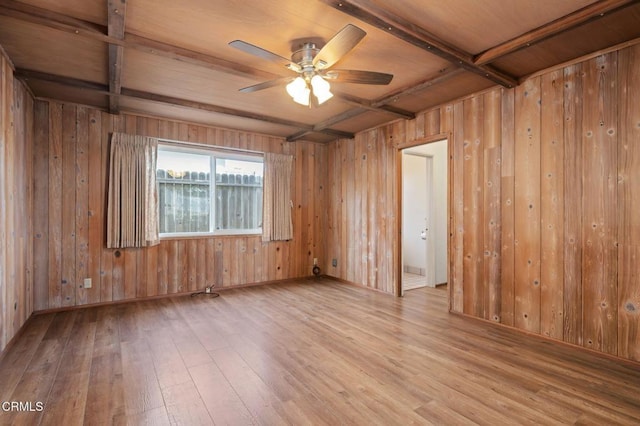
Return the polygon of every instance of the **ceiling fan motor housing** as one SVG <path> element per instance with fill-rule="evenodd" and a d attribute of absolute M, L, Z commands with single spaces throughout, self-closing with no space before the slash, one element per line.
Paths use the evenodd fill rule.
<path fill-rule="evenodd" d="M 299 64 L 302 68 L 303 72 L 308 72 L 314 70 L 313 60 L 320 50 L 315 43 L 308 42 L 310 43 L 304 43 L 301 48 L 293 53 L 291 59 L 293 63 Z"/>

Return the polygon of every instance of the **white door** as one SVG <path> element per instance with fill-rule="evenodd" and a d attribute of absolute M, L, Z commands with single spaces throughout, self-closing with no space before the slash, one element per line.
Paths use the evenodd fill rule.
<path fill-rule="evenodd" d="M 425 229 L 424 231 L 426 251 L 425 255 L 426 263 L 426 270 L 427 286 L 431 287 L 435 287 L 435 241 L 433 229 L 434 229 L 434 206 L 433 165 L 433 157 L 427 156 L 425 159 L 425 167 L 426 173 L 424 190 L 426 194 L 426 204 Z"/>
<path fill-rule="evenodd" d="M 434 240 L 431 236 L 432 232 L 433 212 L 433 157 L 409 152 L 403 152 L 403 186 L 402 250 L 403 256 L 402 263 L 404 271 L 424 276 L 424 285 L 435 286 L 435 269 Z M 403 290 L 407 287 L 403 284 Z"/>

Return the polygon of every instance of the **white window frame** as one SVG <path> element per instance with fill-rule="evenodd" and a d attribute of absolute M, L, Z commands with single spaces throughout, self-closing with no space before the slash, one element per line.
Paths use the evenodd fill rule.
<path fill-rule="evenodd" d="M 257 153 L 232 152 L 203 146 L 187 146 L 181 145 L 160 139 L 158 145 L 158 151 L 169 152 L 185 153 L 209 156 L 210 166 L 210 213 L 209 224 L 210 230 L 206 232 L 183 232 L 159 233 L 160 239 L 170 239 L 215 236 L 252 235 L 262 235 L 262 227 L 249 229 L 215 229 L 216 217 L 216 159 L 220 158 L 224 159 L 237 160 L 260 163 L 264 164 L 264 155 Z"/>

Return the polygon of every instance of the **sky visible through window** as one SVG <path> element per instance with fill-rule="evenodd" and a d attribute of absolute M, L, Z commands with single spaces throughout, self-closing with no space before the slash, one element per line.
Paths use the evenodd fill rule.
<path fill-rule="evenodd" d="M 210 157 L 208 156 L 183 152 L 169 151 L 159 151 L 157 166 L 158 169 L 165 170 L 199 172 L 210 173 Z M 263 164 L 259 162 L 221 158 L 217 158 L 217 173 L 253 175 L 263 177 Z"/>

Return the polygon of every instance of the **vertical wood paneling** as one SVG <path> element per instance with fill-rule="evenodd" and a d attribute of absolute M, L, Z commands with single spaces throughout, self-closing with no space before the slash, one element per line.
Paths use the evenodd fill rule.
<path fill-rule="evenodd" d="M 92 186 L 91 191 L 100 191 L 102 209 L 100 213 L 100 227 L 99 231 L 93 229 L 92 232 L 99 232 L 101 240 L 100 244 L 102 252 L 100 271 L 100 302 L 108 302 L 113 300 L 113 263 L 115 250 L 105 248 L 104 240 L 106 233 L 106 209 L 107 191 L 109 171 L 109 147 L 108 140 L 110 131 L 115 128 L 113 120 L 115 117 L 106 113 L 101 113 L 101 135 L 100 139 L 101 147 L 101 166 L 100 187 Z"/>
<path fill-rule="evenodd" d="M 294 227 L 299 226 L 302 220 L 302 205 L 300 201 L 302 197 L 302 185 L 303 167 L 302 165 L 296 149 L 292 173 L 293 173 L 293 182 L 292 195 L 298 202 L 293 206 L 293 210 L 291 212 L 291 219 Z M 302 238 L 300 238 L 295 241 L 296 250 L 294 252 L 303 250 L 301 243 Z M 297 267 L 297 262 L 290 262 L 289 268 L 290 270 L 295 267 Z"/>
<path fill-rule="evenodd" d="M 514 208 L 515 218 L 515 299 L 514 322 L 516 327 L 537 333 L 540 329 L 540 77 L 527 81 L 518 87 L 515 94 L 515 204 Z"/>
<path fill-rule="evenodd" d="M 178 249 L 178 240 L 169 240 L 161 243 L 161 245 L 165 250 L 165 256 L 167 260 L 167 276 L 168 281 L 167 288 L 167 294 L 173 294 L 178 292 L 182 289 L 179 280 L 179 266 L 178 262 L 179 258 Z"/>
<path fill-rule="evenodd" d="M 371 258 L 373 244 L 378 252 L 396 244 L 400 237 L 380 231 L 393 221 L 387 222 L 385 203 L 396 204 L 398 195 L 384 181 L 369 178 L 372 167 L 394 176 L 397 165 L 387 161 L 397 147 L 422 134 L 427 136 L 438 127 L 435 111 L 439 111 L 440 132 L 453 132 L 450 144 L 450 310 L 493 320 L 521 329 L 629 359 L 640 359 L 640 283 L 636 266 L 640 255 L 640 226 L 635 199 L 640 186 L 638 145 L 640 120 L 637 98 L 640 94 L 640 47 L 636 46 L 538 76 L 513 89 L 495 89 L 418 115 L 414 122 L 397 122 L 358 134 L 353 141 L 340 140 L 329 145 L 328 159 L 332 164 L 329 227 L 342 235 L 327 238 L 328 254 L 344 250 L 342 257 Z M 344 269 L 332 268 L 330 275 L 390 293 L 395 290 L 383 281 L 392 274 L 379 274 L 381 281 L 370 281 L 371 268 L 355 275 L 347 258 Z M 375 254 L 377 269 L 397 270 L 397 260 Z M 374 138 L 387 144 L 381 151 L 365 151 L 364 145 Z M 366 152 L 368 185 L 356 162 Z M 361 206 L 376 199 L 376 212 Z M 441 119 L 446 110 L 451 111 L 448 120 Z"/>
<path fill-rule="evenodd" d="M 484 112 L 483 96 L 476 96 L 464 101 L 463 106 L 465 111 L 464 120 L 464 131 L 463 154 L 464 158 L 463 189 L 463 254 L 463 276 L 464 312 L 471 315 L 486 318 L 484 299 L 486 286 L 483 281 L 483 245 L 484 223 L 483 198 L 484 170 L 483 116 Z"/>
<path fill-rule="evenodd" d="M 21 246 L 24 252 L 23 266 L 25 273 L 25 281 L 24 290 L 18 303 L 22 305 L 20 320 L 15 325 L 16 333 L 30 316 L 34 309 L 34 289 L 33 285 L 34 279 L 33 275 L 34 255 L 33 243 L 34 237 L 33 227 L 34 219 L 34 189 L 33 185 L 34 175 L 33 161 L 34 151 L 34 119 L 35 115 L 34 102 L 30 95 L 21 84 L 16 84 L 15 91 L 20 93 L 23 100 L 23 126 L 17 129 L 17 135 L 23 134 L 22 145 L 24 149 L 21 161 L 25 166 L 22 177 L 22 188 L 17 191 L 22 194 L 23 199 L 21 205 L 22 231 Z"/>
<path fill-rule="evenodd" d="M 9 312 L 6 298 L 8 289 L 8 283 L 6 270 L 7 264 L 7 242 L 8 242 L 6 229 L 7 209 L 7 176 L 10 172 L 10 168 L 6 158 L 6 154 L 9 138 L 11 101 L 7 93 L 7 87 L 11 88 L 10 83 L 12 84 L 11 71 L 4 55 L 0 54 L 0 350 L 5 348 L 12 336 L 9 331 L 6 325 Z"/>
<path fill-rule="evenodd" d="M 75 183 L 76 196 L 75 203 L 75 234 L 76 238 L 75 245 L 76 256 L 75 278 L 76 304 L 87 304 L 89 300 L 88 293 L 93 293 L 93 287 L 90 289 L 85 289 L 83 279 L 90 278 L 89 263 L 89 218 L 88 214 L 89 208 L 89 195 L 88 191 L 89 171 L 89 124 L 88 111 L 86 107 L 78 107 L 76 119 L 76 163 L 74 168 L 76 172 Z"/>
<path fill-rule="evenodd" d="M 386 205 L 386 239 L 387 243 L 385 247 L 384 257 L 380 260 L 384 265 L 388 265 L 382 282 L 387 286 L 382 290 L 391 293 L 397 294 L 398 272 L 399 268 L 393 266 L 400 264 L 401 260 L 398 255 L 398 249 L 400 242 L 396 232 L 397 228 L 399 212 L 396 211 L 397 201 L 399 196 L 398 192 L 399 188 L 398 177 L 396 173 L 389 173 L 384 181 L 386 186 L 383 192 L 391 195 L 389 201 Z M 393 143 L 387 143 L 383 152 L 383 157 L 386 163 L 383 170 L 396 170 L 397 152 L 393 147 Z M 399 121 L 394 124 L 390 140 L 397 144 L 406 140 L 406 121 Z"/>
<path fill-rule="evenodd" d="M 452 167 L 452 177 L 450 185 L 452 185 L 452 232 L 453 234 L 449 251 L 452 257 L 452 274 L 450 278 L 450 305 L 452 310 L 460 313 L 464 312 L 464 291 L 463 287 L 464 253 L 464 202 L 463 177 L 465 173 L 464 148 L 464 113 L 463 104 L 460 102 L 455 104 L 454 109 L 452 150 L 453 154 Z"/>
<path fill-rule="evenodd" d="M 62 185 L 54 183 L 62 181 L 62 104 L 51 104 L 49 108 L 49 156 L 48 179 L 49 183 L 48 206 L 49 245 L 48 250 L 49 259 L 48 266 L 49 272 L 46 284 L 49 290 L 49 301 L 48 308 L 57 308 L 62 306 L 62 276 L 61 267 L 62 249 L 61 245 L 62 237 Z"/>
<path fill-rule="evenodd" d="M 321 269 L 321 273 L 325 274 L 328 269 L 326 244 L 326 240 L 325 236 L 327 232 L 328 222 L 329 191 L 328 187 L 329 183 L 329 174 L 328 153 L 326 145 L 314 144 L 315 151 L 314 158 L 315 168 L 316 192 L 317 196 L 313 197 L 314 203 L 313 211 L 315 216 L 313 233 L 314 239 L 314 257 L 318 257 L 318 265 Z M 305 270 L 299 272 L 299 275 L 306 275 Z"/>
<path fill-rule="evenodd" d="M 354 175 L 355 167 L 354 153 L 355 149 L 355 142 L 348 142 L 345 147 L 346 161 L 346 168 L 344 169 L 347 175 L 343 177 L 346 187 L 346 192 L 344 196 L 348 232 L 345 233 L 346 241 L 343 252 L 346 256 L 339 260 L 340 263 L 344 263 L 344 269 L 346 273 L 346 279 L 352 282 L 356 282 L 355 269 L 354 263 L 359 256 L 356 252 L 355 245 L 355 241 L 357 229 L 355 225 L 355 186 L 357 182 Z"/>
<path fill-rule="evenodd" d="M 186 250 L 185 254 L 186 258 L 187 270 L 186 279 L 187 291 L 195 291 L 197 288 L 197 240 L 193 239 L 190 239 L 186 241 L 185 240 Z M 238 251 L 237 247 L 234 251 Z"/>
<path fill-rule="evenodd" d="M 339 269 L 340 265 L 333 266 L 333 259 L 338 259 L 341 257 L 342 225 L 343 221 L 342 219 L 343 193 L 341 189 L 342 179 L 342 161 L 341 148 L 343 141 L 339 140 L 331 144 L 328 154 L 329 160 L 330 191 L 330 195 L 328 223 L 327 248 L 327 274 L 334 276 L 340 277 Z"/>
<path fill-rule="evenodd" d="M 87 303 L 96 303 L 101 300 L 102 286 L 102 246 L 104 209 L 102 183 L 102 119 L 100 111 L 88 109 L 88 175 L 86 184 L 88 195 L 88 204 L 87 208 L 88 220 L 88 250 L 87 267 L 88 275 L 92 280 L 92 288 L 87 292 Z"/>
<path fill-rule="evenodd" d="M 564 170 L 563 107 L 563 95 L 564 81 L 562 72 L 558 70 L 542 76 L 541 87 L 541 156 L 541 279 L 540 311 L 541 334 L 557 339 L 562 340 L 564 325 L 563 311 L 564 307 L 563 292 L 564 274 L 563 270 L 564 252 Z"/>
<path fill-rule="evenodd" d="M 215 241 L 212 239 L 205 239 L 205 258 L 206 266 L 205 275 L 206 285 L 208 286 L 215 285 L 215 268 L 216 270 L 215 262 Z M 162 282 L 159 278 L 159 285 L 161 285 L 159 289 L 159 294 L 166 294 L 166 278 L 164 287 L 163 285 L 162 287 Z M 158 262 L 159 270 L 165 268 L 164 265 L 161 265 L 160 252 L 159 248 L 159 257 Z M 255 258 L 256 249 L 255 251 L 255 244 L 252 248 L 253 257 Z M 254 280 L 259 282 L 259 279 Z M 254 273 L 255 271 L 255 264 L 254 266 Z M 256 276 L 260 276 L 257 273 Z"/>
<path fill-rule="evenodd" d="M 297 156 L 296 160 L 302 164 L 301 173 L 301 179 L 304 174 L 308 180 L 307 185 L 301 189 L 301 197 L 300 202 L 302 203 L 301 216 L 301 240 L 305 242 L 304 246 L 299 246 L 299 251 L 295 256 L 299 256 L 299 266 L 303 268 L 307 271 L 311 270 L 313 251 L 313 198 L 315 193 L 314 189 L 315 185 L 314 157 L 313 147 L 306 144 L 297 144 L 296 147 Z M 282 248 L 284 257 L 287 250 L 288 244 L 283 244 Z"/>
<path fill-rule="evenodd" d="M 33 278 L 35 274 L 35 265 L 33 251 L 36 227 L 41 232 L 47 232 L 42 220 L 36 222 L 33 218 L 35 193 L 42 194 L 43 187 L 33 188 L 34 170 L 34 142 L 33 121 L 36 114 L 32 99 L 21 83 L 14 79 L 11 64 L 0 51 L 0 353 L 10 343 L 33 312 L 34 300 Z M 37 274 L 47 274 L 47 262 L 38 261 Z M 39 166 L 48 168 L 48 159 L 46 155 L 40 155 L 38 159 Z M 38 293 L 39 301 L 44 297 L 48 298 L 47 294 Z M 37 242 L 42 246 L 43 241 L 41 237 Z M 37 115 L 42 116 L 42 110 Z"/>
<path fill-rule="evenodd" d="M 73 306 L 76 302 L 76 196 L 76 165 L 77 121 L 76 116 L 78 107 L 71 105 L 64 105 L 62 109 L 62 157 L 61 166 L 62 170 L 61 189 L 61 219 L 62 223 L 61 230 L 61 306 Z"/>
<path fill-rule="evenodd" d="M 49 211 L 49 186 L 47 177 L 49 165 L 49 128 L 48 124 L 49 116 L 49 104 L 38 102 L 34 105 L 35 111 L 34 122 L 38 124 L 35 128 L 33 170 L 34 168 L 34 211 Z M 34 258 L 34 282 L 48 282 L 49 270 L 48 264 L 49 258 L 48 253 L 49 229 L 48 216 L 40 214 L 35 214 L 33 223 L 34 243 L 34 253 L 38 254 Z M 34 310 L 41 310 L 47 308 L 49 295 L 47 286 L 34 286 Z M 46 126 L 39 123 L 46 123 Z"/>
<path fill-rule="evenodd" d="M 501 91 L 492 91 L 484 94 L 484 122 L 483 127 L 484 133 L 483 137 L 484 141 L 484 183 L 483 188 L 484 234 L 483 238 L 484 242 L 483 280 L 488 290 L 484 295 L 484 305 L 485 317 L 493 321 L 500 321 L 501 298 L 500 249 L 501 243 L 500 236 L 501 194 L 500 190 L 501 178 L 500 162 L 501 154 L 500 146 L 501 126 Z"/>
<path fill-rule="evenodd" d="M 295 275 L 311 275 L 313 264 L 313 258 L 318 256 L 319 252 L 316 252 L 316 240 L 317 236 L 315 233 L 314 224 L 316 221 L 316 195 L 321 194 L 320 187 L 320 183 L 317 179 L 316 167 L 318 163 L 316 157 L 316 144 L 295 144 L 298 145 L 303 145 L 307 147 L 308 167 L 305 171 L 308 175 L 309 182 L 307 182 L 306 189 L 308 206 L 307 215 L 307 219 L 308 230 L 306 242 L 306 250 L 302 249 L 295 250 L 292 243 L 285 244 L 285 252 L 286 258 L 303 268 Z M 282 266 L 286 268 L 286 261 Z"/>
<path fill-rule="evenodd" d="M 515 231 L 515 162 L 515 89 L 502 89 L 501 128 L 501 242 L 501 322 L 510 326 L 514 326 L 515 290 L 514 286 L 515 280 L 515 241 L 514 237 Z"/>
<path fill-rule="evenodd" d="M 453 140 L 451 136 L 453 128 L 453 105 L 447 105 L 439 109 L 440 113 L 441 133 L 447 134 L 447 153 L 448 157 L 447 162 L 447 227 L 448 234 L 447 261 L 447 282 L 450 289 L 452 287 L 453 253 L 455 229 L 454 224 L 454 210 L 452 206 L 453 196 L 453 176 L 454 171 L 453 152 Z M 450 312 L 452 309 L 452 301 L 450 296 L 448 305 Z"/>
<path fill-rule="evenodd" d="M 564 219 L 564 290 L 563 294 L 564 304 L 564 340 L 570 343 L 581 345 L 582 341 L 583 307 L 582 300 L 582 206 L 581 201 L 583 196 L 582 173 L 582 154 L 581 150 L 583 101 L 582 94 L 583 80 L 581 63 L 564 68 L 564 142 L 565 146 L 564 177 L 565 210 Z"/>
<path fill-rule="evenodd" d="M 8 255 L 12 251 L 12 255 L 6 257 L 5 268 L 6 286 L 4 290 L 6 307 L 5 326 L 8 335 L 16 334 L 15 323 L 19 317 L 19 313 L 17 309 L 18 292 L 25 287 L 8 283 L 17 283 L 21 281 L 18 275 L 21 250 L 17 245 L 19 233 L 15 231 L 19 229 L 18 217 L 16 210 L 21 201 L 16 198 L 16 191 L 19 184 L 19 170 L 14 170 L 5 175 L 4 184 L 6 185 L 5 194 L 6 211 L 4 225 L 7 229 L 6 236 L 6 251 Z M 5 121 L 10 124 L 8 128 L 9 133 L 6 138 L 5 159 L 7 164 L 20 164 L 17 128 L 20 124 L 20 115 L 21 111 L 19 99 L 13 85 L 7 87 L 7 94 L 11 93 L 10 118 Z"/>
<path fill-rule="evenodd" d="M 377 260 L 373 257 L 372 242 L 375 241 L 369 233 L 373 231 L 372 226 L 372 220 L 375 224 L 375 218 L 371 217 L 373 199 L 375 198 L 375 192 L 368 190 L 363 193 L 361 201 L 362 220 L 360 241 L 362 241 L 362 255 L 361 259 L 362 275 L 362 281 L 369 287 L 374 288 L 375 274 L 371 275 L 370 264 L 375 264 Z M 375 143 L 375 134 L 368 133 L 363 140 L 361 155 L 361 163 L 360 176 L 362 180 L 368 182 L 369 174 L 369 170 L 372 166 L 373 157 L 372 153 Z"/>
<path fill-rule="evenodd" d="M 441 116 L 440 112 L 441 108 L 437 108 L 439 109 L 434 109 L 430 111 L 425 114 L 425 135 L 436 135 L 442 133 L 441 124 Z"/>
<path fill-rule="evenodd" d="M 583 164 L 583 183 L 588 192 L 582 199 L 583 211 L 582 233 L 584 242 L 583 257 L 583 301 L 584 311 L 583 334 L 583 346 L 611 354 L 617 354 L 617 240 L 616 235 L 617 205 L 617 132 L 618 128 L 617 115 L 617 91 L 615 83 L 617 79 L 617 52 L 598 57 L 585 63 L 583 119 L 583 142 L 582 146 Z"/>
<path fill-rule="evenodd" d="M 640 44 L 619 53 L 618 59 L 619 75 L 619 119 L 618 168 L 618 273 L 618 356 L 640 362 L 640 270 L 638 266 L 640 259 L 640 205 L 640 134 L 640 104 L 636 95 L 640 92 Z"/>
<path fill-rule="evenodd" d="M 176 274 L 177 292 L 185 292 L 189 291 L 188 272 L 189 272 L 188 261 L 189 261 L 187 247 L 188 240 L 176 240 L 176 250 L 174 256 L 174 261 L 176 264 L 175 270 Z M 227 264 L 224 269 L 228 274 L 229 267 Z M 231 251 L 227 243 L 227 251 L 230 253 L 234 253 Z M 229 284 L 229 278 L 224 282 Z M 227 256 L 228 258 L 232 256 Z"/>
<path fill-rule="evenodd" d="M 199 126 L 125 114 L 114 116 L 84 107 L 44 102 L 37 102 L 42 112 L 37 126 L 47 156 L 33 161 L 46 161 L 46 170 L 36 181 L 39 191 L 45 193 L 50 209 L 41 209 L 36 219 L 50 227 L 35 246 L 37 254 L 46 256 L 48 265 L 46 273 L 38 273 L 36 290 L 47 295 L 38 307 L 45 309 L 63 306 L 62 281 L 69 282 L 77 297 L 64 303 L 82 304 L 114 301 L 200 290 L 211 284 L 227 287 L 311 275 L 312 257 L 324 257 L 324 243 L 317 235 L 324 232 L 324 227 L 316 223 L 326 205 L 324 195 L 317 196 L 325 188 L 327 165 L 325 146 L 307 142 L 287 143 L 278 138 Z M 104 248 L 104 211 L 108 178 L 109 139 L 114 130 L 172 139 L 252 150 L 265 148 L 276 152 L 297 154 L 296 165 L 298 172 L 293 192 L 294 202 L 305 209 L 299 223 L 305 230 L 304 235 L 297 233 L 292 241 L 262 244 L 259 236 L 217 237 L 182 240 L 165 240 L 153 248 L 116 250 Z M 83 289 L 79 287 L 85 277 L 92 277 L 93 289 Z M 72 279 L 63 278 L 62 271 L 73 271 Z M 72 255 L 67 256 L 63 241 L 66 245 L 73 248 Z M 66 209 L 67 201 L 74 205 Z"/>
<path fill-rule="evenodd" d="M 367 242 L 367 252 L 366 259 L 367 277 L 366 286 L 373 288 L 378 288 L 379 284 L 378 266 L 379 266 L 378 256 L 379 252 L 379 245 L 374 242 L 380 241 L 379 230 L 377 224 L 377 220 L 379 216 L 379 195 L 372 191 L 371 197 L 368 198 L 368 208 L 366 214 L 366 219 L 367 223 L 366 232 L 368 237 Z M 367 182 L 377 182 L 382 170 L 379 164 L 379 149 L 381 145 L 376 138 L 376 134 L 371 132 L 367 134 L 367 149 L 366 153 L 367 159 L 367 172 L 365 178 Z"/>

